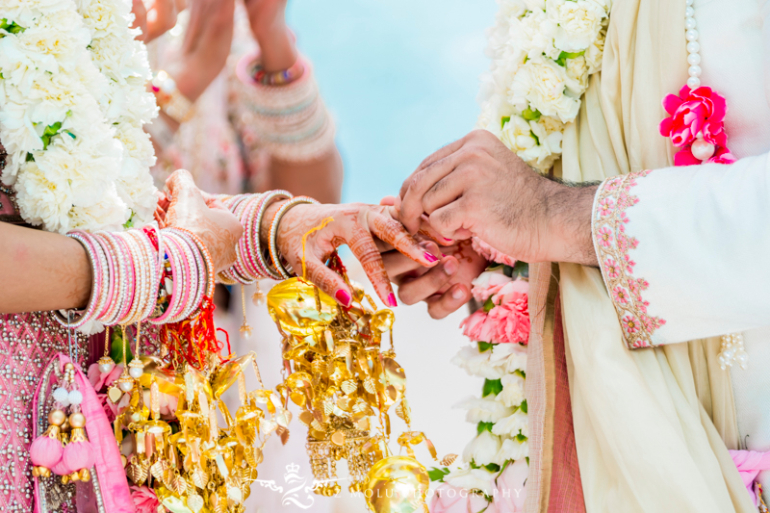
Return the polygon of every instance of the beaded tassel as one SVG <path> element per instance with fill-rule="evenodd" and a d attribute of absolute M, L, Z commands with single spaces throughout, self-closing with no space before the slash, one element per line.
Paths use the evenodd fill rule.
<path fill-rule="evenodd" d="M 744 371 L 748 366 L 748 355 L 744 348 L 744 343 L 743 334 L 736 333 L 722 336 L 721 349 L 718 357 L 721 369 L 725 371 L 727 367 L 732 367 L 733 363 L 737 362 Z"/>

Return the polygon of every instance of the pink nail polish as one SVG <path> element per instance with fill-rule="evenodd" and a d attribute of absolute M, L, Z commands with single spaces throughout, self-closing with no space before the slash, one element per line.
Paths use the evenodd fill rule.
<path fill-rule="evenodd" d="M 428 252 L 425 252 L 424 255 L 425 258 L 428 262 L 433 263 L 438 261 L 438 260 L 435 256 Z"/>
<path fill-rule="evenodd" d="M 448 255 L 442 253 L 442 257 L 446 258 Z"/>
<path fill-rule="evenodd" d="M 398 305 L 394 294 L 392 292 L 388 297 L 388 306 L 393 307 L 397 307 Z"/>
<path fill-rule="evenodd" d="M 348 292 L 343 289 L 339 289 L 335 294 L 336 299 L 342 304 L 346 307 L 349 307 L 351 302 L 351 297 Z"/>
<path fill-rule="evenodd" d="M 443 240 L 446 242 L 452 243 L 453 241 L 454 240 L 450 239 L 444 237 Z"/>

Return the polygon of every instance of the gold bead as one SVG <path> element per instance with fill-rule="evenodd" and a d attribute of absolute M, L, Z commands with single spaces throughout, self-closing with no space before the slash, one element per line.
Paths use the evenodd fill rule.
<path fill-rule="evenodd" d="M 33 477 L 38 477 L 39 475 L 39 471 L 38 467 L 32 467 L 32 473 Z"/>
<path fill-rule="evenodd" d="M 61 410 L 57 409 L 53 410 L 49 413 L 48 419 L 50 424 L 57 426 L 61 426 L 67 419 L 66 414 Z"/>
<path fill-rule="evenodd" d="M 61 476 L 61 481 L 63 485 L 69 484 L 70 480 L 69 476 L 65 475 L 63 476 Z"/>
<path fill-rule="evenodd" d="M 51 472 L 49 469 L 42 467 L 41 466 L 38 470 L 38 473 L 40 477 L 44 477 L 47 478 L 51 476 Z"/>
<path fill-rule="evenodd" d="M 71 473 L 69 477 L 72 482 L 75 482 L 80 481 L 80 476 L 78 472 Z"/>
<path fill-rule="evenodd" d="M 79 479 L 83 482 L 89 482 L 91 478 L 90 473 L 88 469 L 81 469 L 79 473 Z"/>
<path fill-rule="evenodd" d="M 83 414 L 78 412 L 79 413 L 74 413 L 70 415 L 69 419 L 69 423 L 72 428 L 83 428 L 86 423 L 86 419 Z"/>

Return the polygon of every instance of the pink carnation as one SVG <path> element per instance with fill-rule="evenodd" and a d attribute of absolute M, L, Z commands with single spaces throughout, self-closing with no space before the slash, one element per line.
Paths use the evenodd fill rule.
<path fill-rule="evenodd" d="M 108 387 L 119 378 L 123 368 L 122 364 L 116 365 L 114 367 L 109 373 L 102 373 L 99 368 L 99 364 L 95 363 L 90 365 L 87 374 L 89 380 L 96 391 L 100 391 L 104 387 Z"/>
<path fill-rule="evenodd" d="M 158 507 L 161 505 L 154 491 L 146 486 L 138 486 L 132 485 L 130 488 L 133 502 L 136 509 L 136 513 L 157 513 Z"/>
<path fill-rule="evenodd" d="M 481 341 L 490 342 L 494 332 L 494 325 L 488 321 L 488 316 L 483 309 L 479 309 L 463 321 L 460 326 L 463 330 L 464 335 L 475 341 Z"/>
<path fill-rule="evenodd" d="M 502 304 L 510 302 L 518 301 L 522 299 L 526 302 L 528 299 L 529 283 L 527 280 L 517 279 L 506 284 L 499 290 L 493 300 L 497 304 Z"/>
<path fill-rule="evenodd" d="M 518 297 L 505 302 L 494 308 L 489 312 L 485 325 L 491 324 L 490 329 L 494 332 L 491 342 L 498 343 L 518 343 L 527 344 L 530 331 L 530 321 L 529 317 L 527 295 L 518 293 Z"/>
<path fill-rule="evenodd" d="M 429 509 L 431 513 L 479 513 L 485 510 L 489 504 L 483 496 L 472 493 L 465 489 L 454 487 L 448 484 L 443 484 L 436 489 Z"/>
<path fill-rule="evenodd" d="M 486 260 L 495 262 L 513 267 L 516 263 L 516 259 L 505 254 L 497 250 L 477 237 L 472 237 L 472 247 L 474 251 L 486 259 Z"/>
<path fill-rule="evenodd" d="M 715 151 L 712 157 L 706 161 L 714 163 L 731 163 L 735 161 L 735 157 L 727 150 L 727 136 L 724 129 L 724 120 L 727 109 L 726 101 L 723 97 L 708 87 L 698 87 L 693 91 L 686 84 L 680 91 L 678 96 L 671 94 L 666 96 L 663 101 L 663 106 L 669 115 L 660 124 L 659 131 L 665 137 L 670 137 L 674 146 L 682 148 L 675 156 L 675 165 L 680 166 L 702 164 L 692 153 L 691 147 L 698 137 L 702 137 L 704 141 L 714 145 Z"/>

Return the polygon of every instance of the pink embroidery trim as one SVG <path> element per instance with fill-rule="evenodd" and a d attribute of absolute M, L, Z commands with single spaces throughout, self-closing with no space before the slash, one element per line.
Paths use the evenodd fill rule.
<path fill-rule="evenodd" d="M 654 345 L 651 341 L 652 334 L 667 322 L 663 319 L 648 315 L 647 311 L 649 304 L 642 296 L 642 292 L 649 287 L 649 283 L 643 278 L 634 277 L 633 270 L 636 263 L 630 258 L 629 251 L 637 248 L 639 240 L 626 234 L 626 225 L 630 222 L 625 211 L 639 202 L 639 197 L 630 194 L 631 188 L 637 185 L 636 178 L 646 176 L 652 171 L 646 170 L 612 178 L 605 181 L 598 191 L 593 223 L 593 237 L 604 279 L 619 317 L 626 342 L 632 348 L 650 347 Z"/>

